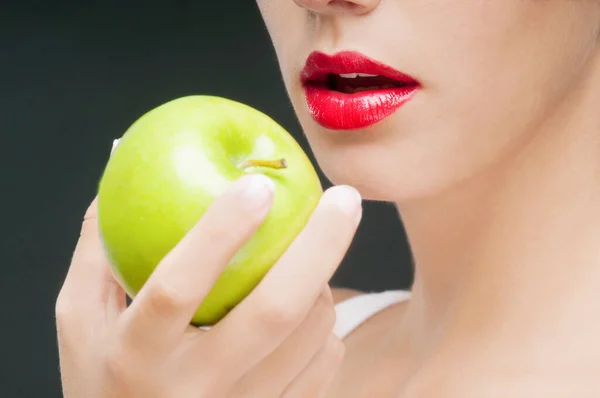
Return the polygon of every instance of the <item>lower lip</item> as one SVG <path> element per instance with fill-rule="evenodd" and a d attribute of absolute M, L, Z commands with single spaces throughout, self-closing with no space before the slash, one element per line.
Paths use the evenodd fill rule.
<path fill-rule="evenodd" d="M 402 87 L 367 91 L 350 94 L 331 90 L 324 86 L 314 86 L 309 84 L 304 87 L 309 111 L 314 120 L 323 127 L 334 130 L 352 130 L 366 128 L 382 120 L 391 115 L 403 105 L 412 99 L 418 89 L 418 85 L 409 85 Z"/>

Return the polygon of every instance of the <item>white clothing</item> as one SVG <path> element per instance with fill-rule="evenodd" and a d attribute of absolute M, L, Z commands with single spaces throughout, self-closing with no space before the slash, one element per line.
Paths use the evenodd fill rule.
<path fill-rule="evenodd" d="M 341 339 L 346 337 L 368 319 L 386 308 L 392 305 L 403 301 L 409 299 L 411 295 L 410 291 L 392 290 L 368 293 L 361 294 L 340 302 L 335 307 L 337 318 L 333 333 Z"/>

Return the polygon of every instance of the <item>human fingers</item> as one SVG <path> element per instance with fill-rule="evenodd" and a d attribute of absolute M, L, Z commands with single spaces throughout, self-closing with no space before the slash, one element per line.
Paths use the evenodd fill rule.
<path fill-rule="evenodd" d="M 193 315 L 232 257 L 251 236 L 261 224 L 271 207 L 274 191 L 273 183 L 268 177 L 256 174 L 244 176 L 232 184 L 223 195 L 216 199 L 197 223 L 169 254 L 160 262 L 126 312 L 124 319 L 124 329 L 134 342 L 158 344 L 169 344 L 180 338 L 188 326 Z"/>
<path fill-rule="evenodd" d="M 219 350 L 213 354 L 220 364 L 227 364 L 228 374 L 241 376 L 254 367 L 281 344 L 297 327 L 306 316 L 323 287 L 329 280 L 343 258 L 355 234 L 361 215 L 361 201 L 358 192 L 350 187 L 338 186 L 326 191 L 306 226 L 284 254 L 252 292 L 222 320 L 205 335 L 202 350 L 214 347 L 228 347 L 228 350 Z"/>
<path fill-rule="evenodd" d="M 110 264 L 105 255 L 98 229 L 97 210 L 97 196 L 89 206 L 84 216 L 79 236 L 68 271 L 57 298 L 55 312 L 60 325 L 65 318 L 76 318 L 80 323 L 91 317 L 95 318 L 101 313 L 115 319 L 126 308 L 126 295 L 115 279 L 110 269 Z"/>
<path fill-rule="evenodd" d="M 326 288 L 316 301 L 306 318 L 292 334 L 272 353 L 268 356 L 255 368 L 245 375 L 236 387 L 236 392 L 232 397 L 249 398 L 280 397 L 282 393 L 287 387 L 303 370 L 327 341 L 335 322 L 335 311 L 333 304 L 326 291 L 330 288 Z"/>
<path fill-rule="evenodd" d="M 327 341 L 313 359 L 292 383 L 288 387 L 281 396 L 281 398 L 320 398 L 324 397 L 340 366 L 342 364 L 345 352 L 345 347 L 342 341 L 334 335 L 330 334 Z"/>

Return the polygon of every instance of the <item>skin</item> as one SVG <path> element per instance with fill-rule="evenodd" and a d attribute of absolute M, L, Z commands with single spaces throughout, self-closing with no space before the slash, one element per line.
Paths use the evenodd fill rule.
<path fill-rule="evenodd" d="M 591 0 L 503 1 L 460 0 L 394 1 L 257 0 L 273 43 L 289 96 L 322 169 L 334 183 L 355 185 L 365 198 L 395 202 L 407 230 L 414 257 L 416 274 L 412 299 L 371 319 L 346 339 L 346 359 L 328 395 L 332 397 L 402 397 L 541 396 L 599 396 L 600 349 L 595 336 L 600 335 L 600 321 L 588 314 L 598 313 L 600 274 L 600 212 L 597 202 L 600 192 L 600 112 L 600 2 Z M 298 76 L 309 53 L 315 49 L 331 54 L 343 50 L 356 50 L 415 77 L 424 87 L 413 100 L 380 124 L 355 132 L 330 131 L 317 124 L 309 115 Z"/>
<path fill-rule="evenodd" d="M 258 4 L 272 39 L 288 94 L 323 171 L 339 186 L 326 192 L 305 230 L 252 294 L 217 327 L 206 332 L 184 327 L 228 257 L 258 226 L 261 212 L 244 210 L 237 190 L 223 196 L 157 270 L 130 307 L 124 309 L 124 295 L 111 278 L 97 238 L 93 204 L 57 304 L 59 342 L 65 397 L 349 397 L 599 397 L 600 349 L 596 339 L 600 332 L 600 310 L 600 209 L 596 200 L 600 195 L 600 43 L 600 3 L 594 0 L 400 1 L 258 0 Z M 356 192 L 343 184 L 354 185 L 365 198 L 395 202 L 406 227 L 415 260 L 415 281 L 411 300 L 382 311 L 341 342 L 330 336 L 332 303 L 326 283 L 346 251 L 360 217 Z M 412 101 L 379 124 L 353 133 L 328 131 L 315 123 L 308 114 L 298 76 L 307 55 L 313 50 L 329 51 L 357 50 L 416 77 L 424 87 Z M 357 292 L 334 290 L 334 301 L 344 300 Z M 228 239 L 210 240 L 221 226 L 227 227 Z M 198 276 L 197 258 L 212 272 Z"/>
<path fill-rule="evenodd" d="M 130 306 L 126 306 L 125 293 L 112 276 L 98 232 L 97 205 L 94 200 L 87 213 L 69 271 L 56 303 L 57 329 L 64 398 L 120 398 L 277 397 L 294 398 L 323 396 L 345 354 L 343 344 L 331 332 L 335 319 L 332 296 L 327 283 L 348 248 L 361 217 L 360 195 L 351 187 L 338 186 L 325 192 L 305 228 L 250 295 L 208 331 L 189 326 L 192 316 L 234 254 L 252 236 L 273 205 L 273 193 L 264 175 L 248 175 L 237 180 L 210 207 L 198 223 L 159 264 Z"/>

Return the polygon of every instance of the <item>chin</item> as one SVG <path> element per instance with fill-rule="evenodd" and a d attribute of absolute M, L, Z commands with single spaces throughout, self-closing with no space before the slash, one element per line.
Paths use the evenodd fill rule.
<path fill-rule="evenodd" d="M 425 160 L 430 158 L 419 151 L 411 150 L 409 143 L 403 148 L 398 148 L 383 142 L 356 143 L 352 145 L 329 145 L 317 139 L 312 146 L 319 166 L 328 179 L 335 185 L 350 185 L 357 188 L 365 200 L 393 202 L 400 204 L 410 202 L 428 197 L 435 196 L 458 182 L 461 176 L 451 172 L 457 170 L 439 163 Z"/>

